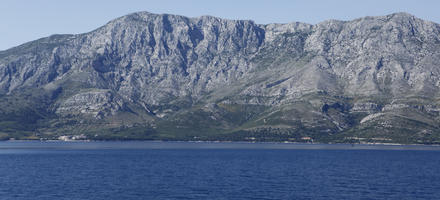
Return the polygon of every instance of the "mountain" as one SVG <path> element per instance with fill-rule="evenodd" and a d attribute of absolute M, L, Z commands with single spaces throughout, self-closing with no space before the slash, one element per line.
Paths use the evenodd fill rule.
<path fill-rule="evenodd" d="M 61 135 L 83 135 L 93 139 L 219 140 L 281 141 L 302 142 L 371 142 L 440 144 L 440 24 L 422 20 L 406 13 L 397 13 L 385 16 L 359 18 L 351 21 L 330 20 L 314 25 L 296 22 L 285 24 L 259 24 L 245 20 L 227 20 L 209 16 L 191 18 L 175 15 L 138 12 L 118 18 L 91 32 L 77 35 L 53 35 L 0 52 L 0 138 L 7 139 L 11 137 L 23 139 L 56 138 Z"/>

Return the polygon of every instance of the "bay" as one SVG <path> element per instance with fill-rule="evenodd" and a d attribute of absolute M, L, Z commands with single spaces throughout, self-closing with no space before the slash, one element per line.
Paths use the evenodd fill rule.
<path fill-rule="evenodd" d="M 224 142 L 143 142 L 139 141 L 123 142 L 0 142 L 0 195 L 1 199 L 123 199 L 436 199 L 440 194 L 440 169 L 440 146 L 409 145 L 368 145 L 256 143 Z"/>

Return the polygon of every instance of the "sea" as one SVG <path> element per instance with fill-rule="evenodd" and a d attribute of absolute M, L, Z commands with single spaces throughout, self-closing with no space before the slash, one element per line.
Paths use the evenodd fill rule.
<path fill-rule="evenodd" d="M 76 200 L 91 199 L 102 200 L 161 199 L 386 199 L 440 199 L 440 146 L 408 145 L 375 145 L 260 143 L 230 142 L 183 142 L 137 141 L 116 142 L 6 141 L 0 143 L 0 200 Z"/>

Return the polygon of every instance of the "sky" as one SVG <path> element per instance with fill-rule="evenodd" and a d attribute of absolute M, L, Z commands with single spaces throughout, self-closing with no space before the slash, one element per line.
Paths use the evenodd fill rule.
<path fill-rule="evenodd" d="M 328 19 L 349 20 L 361 17 L 385 15 L 397 12 L 407 12 L 423 19 L 440 23 L 440 0 L 305 0 L 301 1 L 297 0 L 166 0 L 0 0 L 0 50 L 4 50 L 36 39 L 54 34 L 74 34 L 92 31 L 113 19 L 127 14 L 139 11 L 146 11 L 159 14 L 164 13 L 181 15 L 193 17 L 208 15 L 231 19 L 250 19 L 260 24 L 275 23 L 287 23 L 296 21 L 315 24 Z"/>

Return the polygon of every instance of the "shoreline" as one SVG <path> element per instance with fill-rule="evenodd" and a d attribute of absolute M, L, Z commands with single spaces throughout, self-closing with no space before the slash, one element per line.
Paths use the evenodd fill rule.
<path fill-rule="evenodd" d="M 0 142 L 30 142 L 53 143 L 99 143 L 97 142 L 103 143 L 122 142 L 120 143 L 139 142 L 154 142 L 161 143 L 159 142 L 166 143 L 209 143 L 240 144 L 240 143 L 245 144 L 285 144 L 306 145 L 340 145 L 363 146 L 419 146 L 436 147 L 440 147 L 440 144 L 413 144 L 391 143 L 316 143 L 306 143 L 296 142 L 280 141 L 282 142 L 274 141 L 224 141 L 192 140 L 186 141 L 188 140 L 0 140 Z"/>

